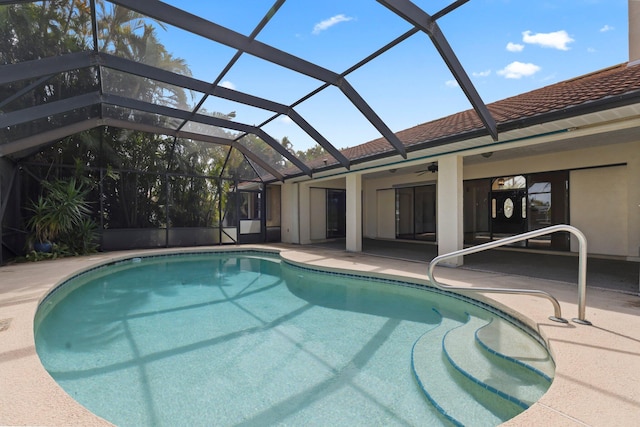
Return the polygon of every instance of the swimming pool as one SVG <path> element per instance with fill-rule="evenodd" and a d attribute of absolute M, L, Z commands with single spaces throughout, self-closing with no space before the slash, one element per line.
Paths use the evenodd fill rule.
<path fill-rule="evenodd" d="M 473 419 L 475 425 L 494 425 L 519 413 L 547 389 L 554 367 L 543 346 L 513 322 L 467 299 L 454 298 L 442 292 L 430 292 L 405 282 L 362 278 L 345 274 L 328 274 L 288 264 L 272 254 L 246 251 L 129 259 L 82 274 L 55 289 L 41 304 L 36 321 L 36 348 L 45 368 L 70 395 L 93 412 L 118 425 L 241 425 L 336 425 L 434 425 Z M 485 352 L 489 365 L 470 357 L 471 352 Z M 442 394 L 451 393 L 458 408 L 442 400 Z M 517 345 L 515 349 L 506 348 L 500 336 Z M 515 374 L 505 381 L 504 371 Z"/>

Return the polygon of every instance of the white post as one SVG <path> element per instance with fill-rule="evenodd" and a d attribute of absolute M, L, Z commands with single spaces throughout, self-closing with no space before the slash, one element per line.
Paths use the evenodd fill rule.
<path fill-rule="evenodd" d="M 351 173 L 346 176 L 346 251 L 362 252 L 362 178 L 361 174 L 355 173 Z"/>
<path fill-rule="evenodd" d="M 311 207 L 311 193 L 309 183 L 298 183 L 299 199 L 298 207 L 299 217 L 299 243 L 304 245 L 305 244 L 311 244 L 311 214 L 312 216 Z"/>
<path fill-rule="evenodd" d="M 437 191 L 437 231 L 438 253 L 440 255 L 463 249 L 463 157 L 453 155 L 439 159 L 438 164 Z M 463 256 L 449 259 L 444 263 L 451 266 L 459 266 L 463 264 Z"/>

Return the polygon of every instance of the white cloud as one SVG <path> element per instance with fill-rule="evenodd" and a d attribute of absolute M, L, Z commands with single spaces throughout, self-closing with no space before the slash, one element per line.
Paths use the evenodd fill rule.
<path fill-rule="evenodd" d="M 541 70 L 541 67 L 531 63 L 524 63 L 516 61 L 508 65 L 503 69 L 498 71 L 497 73 L 509 79 L 519 79 L 523 77 L 531 76 Z"/>
<path fill-rule="evenodd" d="M 598 31 L 602 32 L 606 32 L 614 30 L 614 27 L 607 25 L 605 25 Z"/>
<path fill-rule="evenodd" d="M 595 53 L 597 52 L 595 48 L 589 47 L 588 49 L 587 47 L 587 52 L 590 53 Z"/>
<path fill-rule="evenodd" d="M 486 71 L 477 72 L 473 72 L 472 75 L 476 77 L 487 77 L 491 74 L 491 70 L 484 70 Z"/>
<path fill-rule="evenodd" d="M 506 47 L 507 51 L 514 52 L 521 52 L 524 48 L 525 47 L 524 45 L 515 43 L 509 42 Z"/>
<path fill-rule="evenodd" d="M 344 22 L 348 22 L 354 19 L 343 14 L 339 14 L 318 23 L 314 27 L 312 34 L 316 35 L 325 30 L 339 23 Z"/>
<path fill-rule="evenodd" d="M 288 124 L 294 123 L 293 122 L 293 121 L 289 116 L 285 115 L 281 115 L 278 119 L 281 123 L 289 125 Z"/>
<path fill-rule="evenodd" d="M 537 45 L 548 48 L 554 48 L 560 50 L 569 50 L 568 44 L 574 41 L 565 30 L 548 33 L 540 33 L 532 34 L 531 31 L 525 31 L 522 33 L 523 37 L 523 42 Z"/>
<path fill-rule="evenodd" d="M 457 81 L 455 80 L 447 80 L 445 83 L 446 86 L 451 88 L 455 88 L 459 87 L 459 85 Z"/>
<path fill-rule="evenodd" d="M 220 83 L 220 86 L 230 89 L 234 90 L 236 89 L 235 85 L 232 82 L 228 81 L 224 81 Z"/>

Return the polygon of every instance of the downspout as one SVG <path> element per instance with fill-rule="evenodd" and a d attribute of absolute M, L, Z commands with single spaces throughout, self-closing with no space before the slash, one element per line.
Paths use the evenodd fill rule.
<path fill-rule="evenodd" d="M 628 8 L 629 54 L 629 59 L 628 66 L 640 65 L 640 0 L 628 0 Z"/>

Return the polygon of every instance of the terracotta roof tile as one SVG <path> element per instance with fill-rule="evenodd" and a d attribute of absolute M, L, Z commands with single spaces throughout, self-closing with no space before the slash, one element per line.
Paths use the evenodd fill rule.
<path fill-rule="evenodd" d="M 640 90 L 640 66 L 627 67 L 626 63 L 588 74 L 495 102 L 487 106 L 498 125 L 563 110 L 605 98 Z M 468 110 L 397 132 L 396 134 L 406 147 L 437 141 L 444 138 L 483 129 L 483 124 L 473 109 Z M 341 151 L 350 161 L 394 152 L 392 146 L 381 137 L 372 141 L 353 147 Z"/>
<path fill-rule="evenodd" d="M 498 126 L 548 113 L 559 112 L 578 106 L 632 92 L 640 91 L 640 65 L 628 67 L 625 63 L 498 101 L 487 105 L 487 106 Z M 470 132 L 483 130 L 484 126 L 474 110 L 470 109 L 465 111 L 425 123 L 395 133 L 407 148 L 418 145 L 429 145 L 445 138 L 452 137 Z M 341 150 L 345 157 L 353 161 L 379 156 L 397 154 L 390 143 L 381 137 L 363 144 Z M 326 157 L 307 162 L 308 166 L 314 169 L 325 167 L 324 158 L 328 159 L 326 166 L 336 165 L 339 163 L 328 154 Z M 295 167 L 285 171 L 285 175 L 298 171 Z"/>

